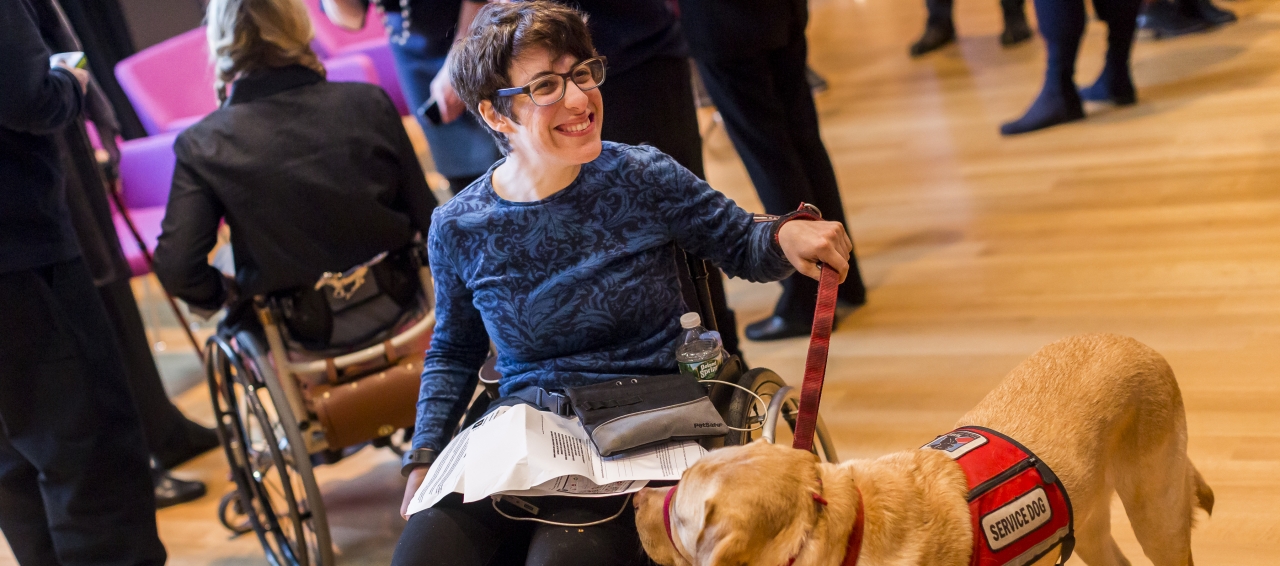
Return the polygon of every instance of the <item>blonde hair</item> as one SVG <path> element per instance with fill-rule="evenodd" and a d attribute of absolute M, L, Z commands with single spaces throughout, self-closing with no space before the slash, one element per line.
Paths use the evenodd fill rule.
<path fill-rule="evenodd" d="M 310 46 L 314 33 L 308 13 L 299 0 L 210 0 L 206 13 L 206 31 L 210 54 L 216 73 L 214 86 L 220 101 L 226 99 L 226 86 L 240 75 L 268 68 L 274 68 L 297 64 L 309 67 L 324 76 L 326 70 Z"/>

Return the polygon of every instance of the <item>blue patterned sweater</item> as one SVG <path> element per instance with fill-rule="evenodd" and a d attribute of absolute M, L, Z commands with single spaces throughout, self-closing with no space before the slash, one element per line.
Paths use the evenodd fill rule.
<path fill-rule="evenodd" d="M 528 386 L 556 389 L 600 382 L 620 376 L 657 375 L 675 372 L 674 351 L 681 329 L 677 318 L 687 310 L 679 286 L 675 245 L 716 264 L 730 275 L 756 281 L 774 281 L 788 276 L 793 270 L 772 236 L 772 223 L 754 223 L 752 215 L 664 154 L 652 148 L 605 142 L 600 157 L 583 166 L 577 179 L 562 191 L 538 202 L 509 202 L 496 195 L 491 184 L 493 169 L 434 212 L 428 243 L 436 294 L 436 326 L 422 374 L 414 448 L 444 449 L 446 423 L 458 417 L 472 395 L 464 389 L 486 359 L 490 338 L 497 346 L 501 394 L 506 395 Z"/>

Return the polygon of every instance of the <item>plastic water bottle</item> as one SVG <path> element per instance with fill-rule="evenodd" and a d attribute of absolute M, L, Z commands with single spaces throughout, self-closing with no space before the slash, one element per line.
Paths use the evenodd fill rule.
<path fill-rule="evenodd" d="M 701 324 L 700 315 L 694 311 L 681 315 L 680 322 L 684 330 L 676 352 L 676 357 L 681 373 L 692 376 L 699 380 L 714 379 L 727 359 L 719 333 L 707 331 Z"/>

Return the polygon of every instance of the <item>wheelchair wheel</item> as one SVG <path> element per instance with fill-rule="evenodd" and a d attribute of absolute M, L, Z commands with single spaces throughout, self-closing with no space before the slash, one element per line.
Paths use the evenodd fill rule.
<path fill-rule="evenodd" d="M 330 566 L 334 560 L 324 508 L 300 430 L 283 397 L 264 349 L 251 337 L 242 334 L 237 337 L 238 352 L 219 336 L 211 339 L 208 357 L 210 390 L 220 435 L 237 489 L 240 507 L 263 547 L 269 563 L 275 566 Z"/>
<path fill-rule="evenodd" d="M 791 443 L 798 413 L 801 390 L 787 385 L 780 376 L 768 369 L 756 368 L 744 373 L 737 383 L 754 392 L 762 398 L 767 407 L 761 407 L 759 402 L 743 391 L 736 389 L 724 414 L 728 425 L 739 428 L 759 428 L 750 432 L 730 431 L 724 442 L 725 446 L 743 445 L 763 437 L 771 443 Z M 839 461 L 832 441 L 820 414 L 816 426 L 814 445 L 812 451 L 824 462 L 834 463 Z"/>

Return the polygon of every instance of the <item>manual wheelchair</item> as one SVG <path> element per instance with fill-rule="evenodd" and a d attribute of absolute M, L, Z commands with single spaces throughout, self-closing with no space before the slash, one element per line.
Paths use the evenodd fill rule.
<path fill-rule="evenodd" d="M 232 336 L 216 335 L 207 342 L 207 377 L 218 430 L 236 489 L 224 498 L 218 512 L 223 525 L 238 533 L 254 532 L 273 566 L 331 566 L 335 559 L 322 495 L 312 468 L 336 461 L 367 444 L 401 452 L 412 436 L 423 358 L 434 322 L 432 280 L 423 260 L 412 264 L 416 292 L 392 327 L 341 348 L 314 348 L 287 323 L 291 304 L 279 297 L 254 297 L 262 331 L 242 331 Z M 734 356 L 716 378 L 738 385 L 712 384 L 709 395 L 729 426 L 740 430 L 705 444 L 708 449 L 743 444 L 759 439 L 788 441 L 798 416 L 799 392 L 775 373 L 764 368 L 748 369 Z M 708 329 L 716 330 L 716 318 L 707 284 L 707 265 L 691 255 L 681 266 L 681 282 L 686 304 L 695 305 Z M 457 426 L 465 427 L 481 416 L 496 397 L 499 376 L 493 369 L 493 354 L 479 373 L 472 402 Z M 327 274 L 329 294 L 356 293 L 359 266 L 341 274 Z M 829 434 L 819 418 L 813 452 L 825 462 L 839 461 Z"/>

